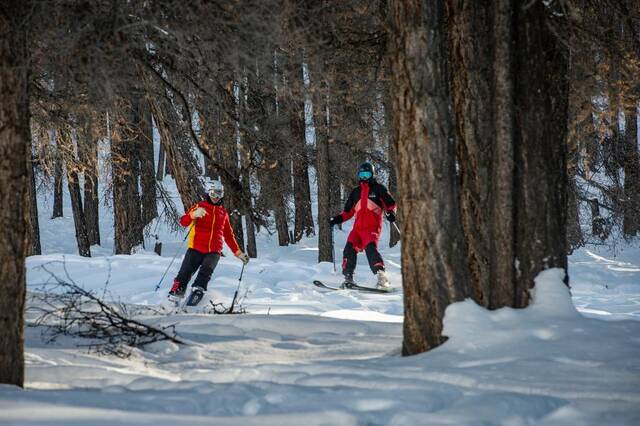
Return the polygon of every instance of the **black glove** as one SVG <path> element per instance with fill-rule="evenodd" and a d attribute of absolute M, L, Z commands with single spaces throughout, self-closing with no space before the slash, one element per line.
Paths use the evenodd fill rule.
<path fill-rule="evenodd" d="M 337 216 L 330 218 L 329 221 L 330 226 L 332 226 L 340 224 L 343 222 L 342 216 L 341 215 L 337 215 Z"/>
<path fill-rule="evenodd" d="M 388 221 L 391 223 L 392 223 L 396 221 L 396 216 L 394 212 L 388 212 L 386 216 Z"/>

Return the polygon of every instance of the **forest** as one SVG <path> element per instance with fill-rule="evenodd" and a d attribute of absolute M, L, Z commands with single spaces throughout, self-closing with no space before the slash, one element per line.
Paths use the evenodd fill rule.
<path fill-rule="evenodd" d="M 640 2 L 629 0 L 423 0 L 129 0 L 2 0 L 0 7 L 0 259 L 0 383 L 25 384 L 24 332 L 28 257 L 42 255 L 40 219 L 72 216 L 76 254 L 90 259 L 105 241 L 113 239 L 113 255 L 134 255 L 141 250 L 173 255 L 149 243 L 159 225 L 181 233 L 177 220 L 206 193 L 206 180 L 221 180 L 225 189 L 224 204 L 239 246 L 253 261 L 276 249 L 313 241 L 317 248 L 316 263 L 341 262 L 342 247 L 336 244 L 330 219 L 342 210 L 352 188 L 358 186 L 357 166 L 368 160 L 397 202 L 397 226 L 380 245 L 400 246 L 403 321 L 401 353 L 406 356 L 426 352 L 447 342 L 443 323 L 446 307 L 469 298 L 485 309 L 525 308 L 531 303 L 537 276 L 548 269 L 561 268 L 563 284 L 572 285 L 568 256 L 586 246 L 638 245 L 640 230 L 640 153 L 638 141 L 638 97 L 640 93 Z M 37 194 L 47 194 L 54 204 L 45 212 Z M 105 211 L 113 223 L 112 234 L 104 235 Z M 257 243 L 263 234 L 273 237 L 267 246 Z M 71 212 L 62 200 L 70 196 Z"/>

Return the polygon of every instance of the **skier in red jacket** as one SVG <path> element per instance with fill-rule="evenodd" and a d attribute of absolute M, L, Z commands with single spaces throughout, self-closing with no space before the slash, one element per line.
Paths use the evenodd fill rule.
<path fill-rule="evenodd" d="M 338 215 L 330 219 L 329 224 L 333 226 L 348 220 L 355 215 L 355 222 L 352 230 L 348 237 L 343 253 L 342 272 L 345 278 L 343 287 L 348 287 L 354 283 L 353 278 L 358 252 L 365 251 L 372 272 L 377 275 L 377 288 L 386 290 L 390 287 L 383 260 L 377 248 L 382 228 L 383 212 L 391 223 L 395 221 L 396 203 L 385 186 L 377 182 L 375 178 L 375 170 L 372 164 L 366 162 L 360 165 L 358 172 L 359 186 L 353 189 L 347 200 L 343 211 Z"/>
<path fill-rule="evenodd" d="M 200 301 L 207 288 L 208 283 L 221 255 L 223 246 L 223 239 L 232 252 L 246 265 L 249 261 L 249 257 L 239 249 L 230 223 L 228 214 L 222 204 L 225 189 L 220 181 L 214 181 L 209 185 L 207 198 L 193 206 L 180 218 L 180 224 L 184 227 L 191 226 L 188 238 L 188 248 L 179 271 L 169 292 L 169 299 L 175 302 L 184 297 L 188 283 L 195 271 L 199 269 L 197 276 L 192 286 L 192 296 L 190 300 Z"/>

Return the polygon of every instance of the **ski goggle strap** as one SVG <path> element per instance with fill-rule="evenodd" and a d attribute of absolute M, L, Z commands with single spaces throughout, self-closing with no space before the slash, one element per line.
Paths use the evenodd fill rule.
<path fill-rule="evenodd" d="M 371 178 L 372 176 L 372 172 L 370 171 L 366 171 L 366 170 L 364 171 L 359 171 L 358 175 L 359 179 L 363 180 L 367 180 Z"/>

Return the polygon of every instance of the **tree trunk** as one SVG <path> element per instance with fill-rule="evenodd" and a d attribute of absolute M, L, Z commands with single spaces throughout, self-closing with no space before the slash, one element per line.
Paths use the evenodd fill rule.
<path fill-rule="evenodd" d="M 397 165 L 397 144 L 395 138 L 395 132 L 391 129 L 393 121 L 393 107 L 391 97 L 387 90 L 385 93 L 384 102 L 385 124 L 388 142 L 387 148 L 388 152 L 389 170 L 389 175 L 388 188 L 391 194 L 395 196 L 398 187 L 397 182 L 396 163 Z M 389 247 L 392 248 L 399 242 L 402 237 L 395 226 L 390 226 L 390 232 Z M 401 224 L 396 216 L 396 224 L 399 228 Z"/>
<path fill-rule="evenodd" d="M 318 262 L 332 262 L 334 254 L 333 244 L 329 220 L 332 214 L 338 214 L 331 211 L 331 196 L 330 153 L 328 141 L 328 130 L 326 120 L 325 111 L 326 105 L 324 93 L 327 84 L 323 81 L 322 86 L 319 81 L 321 77 L 318 72 L 317 80 L 312 80 L 312 84 L 317 87 L 314 91 L 314 110 L 315 120 L 314 124 L 316 131 L 316 169 L 318 212 Z"/>
<path fill-rule="evenodd" d="M 54 130 L 53 137 L 55 142 L 54 165 L 54 193 L 53 210 L 51 218 L 63 217 L 63 162 L 59 145 L 58 138 Z"/>
<path fill-rule="evenodd" d="M 534 287 L 534 279 L 542 270 L 558 267 L 567 270 L 566 231 L 567 194 L 566 147 L 568 88 L 566 77 L 568 69 L 566 47 L 548 27 L 562 23 L 562 18 L 549 19 L 552 13 L 543 2 L 537 2 L 527 9 L 516 8 L 515 30 L 514 71 L 515 76 L 514 105 L 516 129 L 514 143 L 514 151 L 516 178 L 514 182 L 515 207 L 514 224 L 516 245 L 513 260 L 502 259 L 510 265 L 516 262 L 516 282 L 513 307 L 526 307 L 530 298 L 529 290 Z"/>
<path fill-rule="evenodd" d="M 593 198 L 589 200 L 589 204 L 591 212 L 592 224 L 592 235 L 593 235 L 599 238 L 603 241 L 607 239 L 609 235 L 609 230 L 606 224 L 605 219 L 601 216 L 600 211 L 600 207 L 599 202 L 597 198 Z"/>
<path fill-rule="evenodd" d="M 289 126 L 292 144 L 292 154 L 291 158 L 293 175 L 293 190 L 295 210 L 294 219 L 294 243 L 300 241 L 303 235 L 308 237 L 315 234 L 311 206 L 311 200 L 308 171 L 309 165 L 307 154 L 305 129 L 303 83 L 302 64 L 299 58 L 302 54 L 294 49 L 289 58 L 288 66 L 290 97 L 288 101 Z"/>
<path fill-rule="evenodd" d="M 450 3 L 451 46 L 450 57 L 454 70 L 451 82 L 458 146 L 458 163 L 460 176 L 462 221 L 466 245 L 466 255 L 473 298 L 477 303 L 493 309 L 505 306 L 522 307 L 527 305 L 534 277 L 547 267 L 566 266 L 566 257 L 558 251 L 566 247 L 566 141 L 558 138 L 566 136 L 568 90 L 566 82 L 566 58 L 552 32 L 538 31 L 547 25 L 547 14 L 551 13 L 542 2 L 525 9 L 508 0 L 494 0 L 492 7 L 478 8 L 471 2 L 459 0 Z"/>
<path fill-rule="evenodd" d="M 568 178 L 567 201 L 567 244 L 568 254 L 570 254 L 576 249 L 584 245 L 584 240 L 580 224 L 578 193 L 578 189 L 575 176 L 570 175 Z"/>
<path fill-rule="evenodd" d="M 145 99 L 140 102 L 140 168 L 140 183 L 142 194 L 141 198 L 142 208 L 142 219 L 144 226 L 148 225 L 152 220 L 158 216 L 154 163 L 153 134 L 152 117 L 148 103 Z"/>
<path fill-rule="evenodd" d="M 165 152 L 164 148 L 162 144 L 160 144 L 159 149 L 159 154 L 157 166 L 156 176 L 156 180 L 160 182 L 162 181 L 164 177 L 165 167 Z"/>
<path fill-rule="evenodd" d="M 98 140 L 89 127 L 82 135 L 82 139 L 78 141 L 80 145 L 81 160 L 84 166 L 84 215 L 89 243 L 91 245 L 100 245 L 99 212 L 98 178 L 99 174 L 98 163 Z"/>
<path fill-rule="evenodd" d="M 257 247 L 255 231 L 255 226 L 251 214 L 246 214 L 245 217 L 247 238 L 246 245 L 247 254 L 252 258 L 257 258 Z M 243 185 L 246 193 L 251 195 L 250 186 L 250 175 L 248 171 L 243 174 Z M 253 207 L 249 206 L 249 210 Z"/>
<path fill-rule="evenodd" d="M 628 106 L 625 110 L 625 134 L 624 157 L 623 165 L 624 169 L 624 204 L 623 231 L 625 236 L 630 237 L 640 234 L 640 155 L 638 151 L 637 118 L 637 104 L 635 100 L 628 102 Z"/>
<path fill-rule="evenodd" d="M 28 249 L 27 256 L 36 255 L 41 255 L 41 245 L 39 228 L 38 211 L 36 188 L 35 169 L 35 162 L 32 157 L 31 140 L 29 140 L 29 146 L 28 148 L 30 160 L 28 165 L 29 179 L 29 192 L 28 197 L 29 201 L 28 205 L 27 226 L 27 231 Z"/>
<path fill-rule="evenodd" d="M 165 150 L 164 149 L 165 155 L 165 168 L 164 175 L 173 176 L 172 170 L 171 167 L 171 160 L 170 153 Z M 161 137 L 161 142 L 162 140 L 162 135 Z M 163 146 L 164 147 L 165 146 L 161 144 L 161 146 Z"/>
<path fill-rule="evenodd" d="M 29 52 L 27 47 L 28 13 L 32 6 L 29 0 L 8 0 L 0 11 L 0 154 L 0 204 L 3 208 L 0 217 L 0 292 L 0 376 L 0 383 L 24 387 L 24 310 L 26 286 L 25 258 L 27 251 L 26 233 L 29 178 L 28 161 L 31 155 L 28 149 L 31 139 L 29 117 Z"/>
<path fill-rule="evenodd" d="M 143 243 L 143 230 L 138 182 L 137 166 L 138 134 L 134 129 L 139 121 L 137 102 L 135 99 L 130 105 L 125 105 L 121 109 L 126 111 L 126 120 L 122 118 L 115 120 L 113 133 L 111 137 L 111 154 L 113 189 L 114 203 L 113 201 L 115 234 L 114 240 L 115 254 L 131 254 L 133 248 Z"/>
<path fill-rule="evenodd" d="M 160 133 L 160 140 L 165 152 L 167 165 L 171 165 L 171 172 L 166 172 L 174 177 L 185 211 L 198 202 L 204 192 L 202 184 L 198 178 L 199 174 L 198 165 L 192 152 L 190 139 L 184 133 L 183 124 L 173 106 L 167 98 L 158 100 L 149 100 L 151 109 Z"/>
<path fill-rule="evenodd" d="M 251 217 L 251 215 L 246 215 L 245 218 L 246 223 L 247 241 L 246 248 L 248 256 L 252 258 L 257 258 L 257 247 L 255 231 L 255 226 Z"/>
<path fill-rule="evenodd" d="M 478 7 L 470 1 L 459 0 L 450 2 L 450 55 L 452 68 L 451 79 L 451 92 L 455 117 L 456 133 L 459 141 L 457 151 L 460 179 L 460 201 L 462 222 L 466 245 L 466 254 L 473 297 L 476 302 L 484 306 L 489 306 L 491 279 L 491 241 L 489 227 L 493 210 L 491 204 L 493 153 L 503 146 L 504 137 L 497 135 L 494 143 L 494 122 L 492 90 L 492 63 L 493 43 L 494 20 L 492 7 Z M 496 77 L 496 89 L 505 84 L 504 79 L 509 77 L 509 55 L 503 55 L 507 63 L 502 66 L 507 69 L 504 78 Z M 500 44 L 503 40 L 496 37 L 495 56 L 502 52 Z M 495 165 L 505 170 L 509 168 L 509 160 L 506 154 L 507 164 Z M 496 118 L 507 121 L 508 117 L 496 114 Z M 498 101 L 496 107 L 509 103 L 508 99 L 503 102 Z M 508 108 L 502 108 L 501 114 L 508 113 Z M 510 146 L 508 138 L 505 146 Z M 510 178 L 503 183 L 508 185 Z M 512 246 L 507 244 L 506 249 Z"/>
<path fill-rule="evenodd" d="M 71 200 L 78 251 L 80 256 L 91 257 L 90 246 L 84 214 L 82 206 L 82 201 L 78 175 L 78 161 L 75 157 L 73 142 L 72 137 L 69 131 L 61 129 L 58 133 L 58 140 L 63 151 L 63 156 L 67 173 L 67 178 L 68 188 Z"/>
<path fill-rule="evenodd" d="M 579 190 L 577 182 L 579 170 L 582 162 L 584 172 L 588 177 L 590 170 L 589 164 L 595 160 L 596 155 L 589 152 L 594 144 L 590 133 L 592 116 L 591 112 L 592 108 L 591 95 L 588 87 L 595 84 L 594 80 L 584 75 L 584 68 L 580 64 L 585 60 L 590 67 L 595 66 L 590 58 L 592 53 L 587 51 L 578 55 L 571 52 L 569 70 L 569 83 L 568 108 L 567 157 L 568 188 L 567 193 L 567 243 L 568 255 L 576 249 L 584 245 L 584 239 L 580 223 L 580 211 Z M 571 47 L 577 45 L 577 34 L 571 33 L 569 43 Z M 583 20 L 581 14 L 575 19 Z"/>
<path fill-rule="evenodd" d="M 398 148 L 397 170 L 403 234 L 405 238 L 402 247 L 402 270 L 404 294 L 404 330 L 403 355 L 419 353 L 439 345 L 447 339 L 442 334 L 442 319 L 447 305 L 468 295 L 466 270 L 463 254 L 463 237 L 461 233 L 455 167 L 455 143 L 448 86 L 446 17 L 444 0 L 426 2 L 414 1 L 391 1 L 391 72 L 394 89 L 393 112 Z"/>

